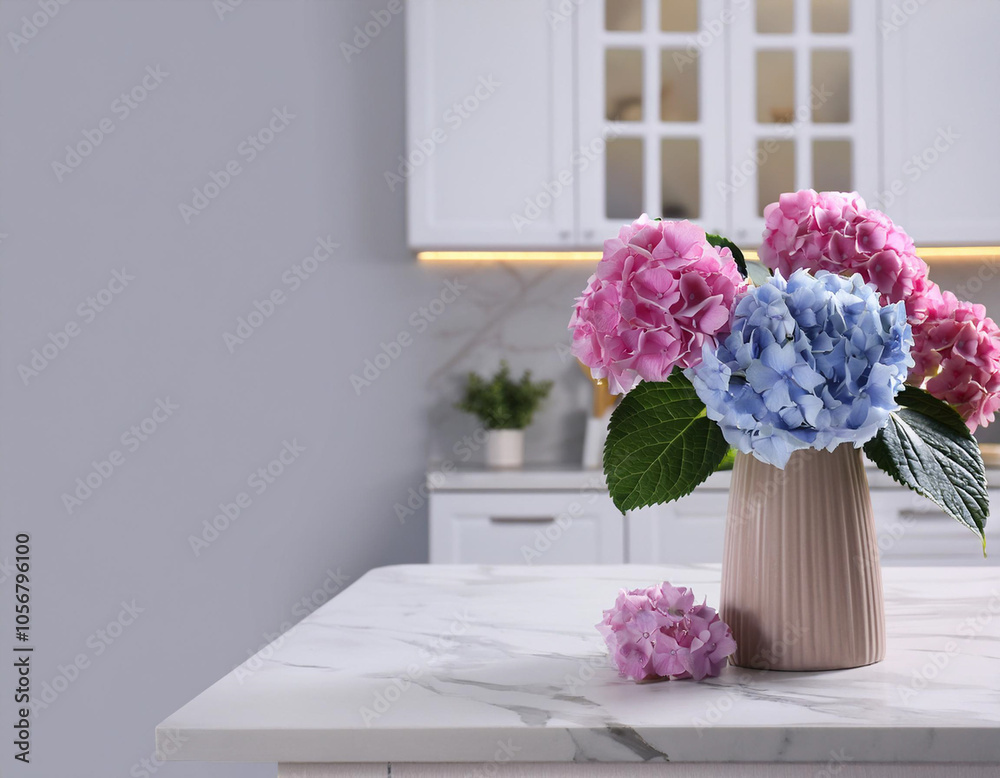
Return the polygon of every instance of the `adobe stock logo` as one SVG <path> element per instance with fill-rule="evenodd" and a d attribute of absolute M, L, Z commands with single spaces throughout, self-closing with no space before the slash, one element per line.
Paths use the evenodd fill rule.
<path fill-rule="evenodd" d="M 231 502 L 219 502 L 218 510 L 211 519 L 203 519 L 201 532 L 197 535 L 192 534 L 188 536 L 188 542 L 195 557 L 197 557 L 240 519 L 253 504 L 255 498 L 264 494 L 299 458 L 307 449 L 298 443 L 294 436 L 291 441 L 283 440 L 282 447 L 274 457 L 264 465 L 259 467 L 246 478 L 247 488 L 253 491 L 240 491 L 233 497 Z"/>
<path fill-rule="evenodd" d="M 232 158 L 219 169 L 210 171 L 207 182 L 200 186 L 193 187 L 191 201 L 178 203 L 178 210 L 185 224 L 189 225 L 208 208 L 215 199 L 232 184 L 233 180 L 245 171 L 245 166 L 252 163 L 287 130 L 296 116 L 286 107 L 272 109 L 271 117 L 265 125 L 239 143 L 236 149 L 237 158 Z"/>
<path fill-rule="evenodd" d="M 45 344 L 31 350 L 29 358 L 18 365 L 18 374 L 25 386 L 38 376 L 69 347 L 71 342 L 82 334 L 84 326 L 91 324 L 99 314 L 108 308 L 112 303 L 136 278 L 124 268 L 113 271 L 107 284 L 78 305 L 75 312 L 78 318 L 69 320 L 54 332 L 48 331 Z"/>
<path fill-rule="evenodd" d="M 468 287 L 457 278 L 446 280 L 438 296 L 431 300 L 428 305 L 422 306 L 412 313 L 408 320 L 411 329 L 399 331 L 393 339 L 379 344 L 379 352 L 372 357 L 365 360 L 359 374 L 352 373 L 349 380 L 358 397 L 393 365 L 414 342 L 413 332 L 424 333 L 430 325 L 444 314 L 448 306 L 454 303 Z"/>
<path fill-rule="evenodd" d="M 117 448 L 110 451 L 104 458 L 91 460 L 91 469 L 84 475 L 76 478 L 71 492 L 63 492 L 61 498 L 68 515 L 72 515 L 75 509 L 80 508 L 125 465 L 128 454 L 134 454 L 180 409 L 180 405 L 171 401 L 168 395 L 166 399 L 158 398 L 152 411 L 137 424 L 133 424 L 120 437 L 119 441 L 125 452 Z"/>
<path fill-rule="evenodd" d="M 341 42 L 340 49 L 347 63 L 351 62 L 352 57 L 356 56 L 369 46 L 389 25 L 395 17 L 403 12 L 403 0 L 389 0 L 385 9 L 370 11 L 371 19 L 365 22 L 363 28 L 359 25 L 354 28 L 354 36 L 351 42 Z"/>
<path fill-rule="evenodd" d="M 243 0 L 213 0 L 213 7 L 220 21 L 225 21 L 226 15 L 233 12 L 242 5 Z"/>
<path fill-rule="evenodd" d="M 8 39 L 15 53 L 19 52 L 27 43 L 34 39 L 44 27 L 58 15 L 62 7 L 69 4 L 70 0 L 37 0 L 38 10 L 21 18 L 22 23 L 18 33 L 14 32 L 8 33 Z"/>
<path fill-rule="evenodd" d="M 72 173 L 105 142 L 106 138 L 118 129 L 133 113 L 164 81 L 171 74 L 156 66 L 147 66 L 144 76 L 128 92 L 124 91 L 110 103 L 109 110 L 118 120 L 118 124 L 109 116 L 102 117 L 93 128 L 86 128 L 81 131 L 82 138 L 74 144 L 66 144 L 65 154 L 62 160 L 53 160 L 51 166 L 58 182 L 62 183 L 68 175 Z"/>
<path fill-rule="evenodd" d="M 234 354 L 238 347 L 246 343 L 265 322 L 275 315 L 278 308 L 288 302 L 291 294 L 296 292 L 332 257 L 334 252 L 340 246 L 329 237 L 317 237 L 312 253 L 293 265 L 281 275 L 281 286 L 276 286 L 261 299 L 253 299 L 252 308 L 247 314 L 237 318 L 233 331 L 227 331 L 222 334 L 223 341 L 229 353 Z"/>

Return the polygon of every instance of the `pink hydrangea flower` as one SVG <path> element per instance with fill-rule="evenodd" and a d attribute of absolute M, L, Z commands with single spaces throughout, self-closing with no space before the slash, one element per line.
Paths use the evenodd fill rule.
<path fill-rule="evenodd" d="M 905 301 L 909 322 L 916 325 L 941 293 L 928 278 L 929 267 L 917 256 L 913 242 L 908 235 L 881 212 L 868 208 L 862 198 L 855 193 L 803 191 L 781 195 L 779 201 L 765 208 L 765 229 L 759 255 L 764 264 L 787 278 L 796 270 L 804 268 L 812 272 L 824 270 L 839 274 L 860 274 L 866 282 L 874 284 L 882 296 L 883 305 Z"/>
<path fill-rule="evenodd" d="M 730 629 L 713 609 L 705 604 L 695 605 L 693 592 L 683 587 L 674 587 L 668 582 L 647 588 L 629 591 L 621 590 L 613 608 L 604 612 L 604 618 L 597 626 L 607 645 L 613 662 L 622 676 L 638 681 L 666 678 L 678 679 L 689 678 L 699 681 L 706 677 L 717 677 L 737 647 Z"/>
<path fill-rule="evenodd" d="M 639 380 L 665 381 L 675 366 L 690 367 L 700 362 L 703 344 L 715 347 L 718 337 L 727 333 L 730 309 L 735 296 L 746 287 L 729 249 L 712 247 L 702 229 L 688 222 L 653 221 L 645 214 L 632 224 L 623 226 L 617 238 L 605 241 L 603 258 L 577 303 L 569 326 L 573 331 L 573 354 L 591 369 L 594 378 L 607 379 L 613 394 L 628 392 Z"/>
<path fill-rule="evenodd" d="M 916 277 L 911 295 L 905 302 L 909 323 L 915 327 L 921 324 L 930 318 L 940 315 L 946 304 L 940 287 L 926 276 Z"/>
<path fill-rule="evenodd" d="M 951 292 L 943 292 L 938 303 L 929 307 L 926 320 L 914 328 L 914 368 L 910 371 L 909 382 L 951 405 L 960 413 L 972 431 L 993 421 L 1000 404 L 1000 329 L 994 321 L 986 316 L 985 308 L 981 305 L 960 301 Z"/>

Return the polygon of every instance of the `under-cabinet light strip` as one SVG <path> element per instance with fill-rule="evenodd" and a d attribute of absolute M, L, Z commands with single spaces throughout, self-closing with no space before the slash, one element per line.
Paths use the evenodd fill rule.
<path fill-rule="evenodd" d="M 422 251 L 417 253 L 418 260 L 425 262 L 537 262 L 550 263 L 573 262 L 596 262 L 601 259 L 602 254 L 598 251 Z M 927 261 L 983 261 L 1000 259 L 1000 246 L 963 246 L 959 247 L 931 247 L 917 250 L 918 255 Z M 758 259 L 757 252 L 753 250 L 744 250 L 744 255 L 747 260 L 754 261 Z"/>
<path fill-rule="evenodd" d="M 598 251 L 423 251 L 416 254 L 419 261 L 441 262 L 445 261 L 468 262 L 503 261 L 534 262 L 595 262 L 601 259 L 602 253 Z"/>

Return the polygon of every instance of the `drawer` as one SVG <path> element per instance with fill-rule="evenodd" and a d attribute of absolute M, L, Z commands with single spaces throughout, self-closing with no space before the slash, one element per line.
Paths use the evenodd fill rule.
<path fill-rule="evenodd" d="M 1000 564 L 1000 535 L 993 524 L 987 523 L 987 550 L 990 556 L 983 558 L 981 544 L 977 536 L 941 511 L 934 504 L 911 491 L 898 489 L 888 490 L 872 490 L 872 498 L 882 564 L 886 566 L 987 566 Z M 1000 507 L 1000 491 L 990 490 L 991 505 Z"/>
<path fill-rule="evenodd" d="M 633 563 L 653 564 L 668 563 L 722 563 L 724 536 L 729 493 L 725 490 L 700 489 L 687 496 L 669 504 L 653 506 L 628 513 L 628 562 Z"/>
<path fill-rule="evenodd" d="M 434 492 L 430 499 L 430 563 L 523 564 L 573 564 L 622 563 L 624 559 L 624 519 L 614 506 L 606 492 L 568 491 L 564 492 Z"/>

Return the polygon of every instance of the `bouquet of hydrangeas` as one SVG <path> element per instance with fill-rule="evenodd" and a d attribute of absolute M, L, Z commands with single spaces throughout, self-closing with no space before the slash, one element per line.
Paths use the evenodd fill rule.
<path fill-rule="evenodd" d="M 604 459 L 609 490 L 621 511 L 683 498 L 717 469 L 730 447 L 782 469 L 798 449 L 833 450 L 842 443 L 862 448 L 872 461 L 896 480 L 929 499 L 982 537 L 989 512 L 984 463 L 972 432 L 990 423 L 1000 405 L 1000 330 L 981 305 L 960 301 L 930 281 L 928 267 L 905 232 L 855 194 L 806 191 L 785 195 L 765 210 L 766 226 L 759 255 L 762 265 L 746 262 L 735 244 L 689 223 L 652 220 L 644 215 L 605 243 L 603 258 L 577 303 L 571 322 L 574 354 L 616 393 L 627 393 L 611 418 Z"/>

